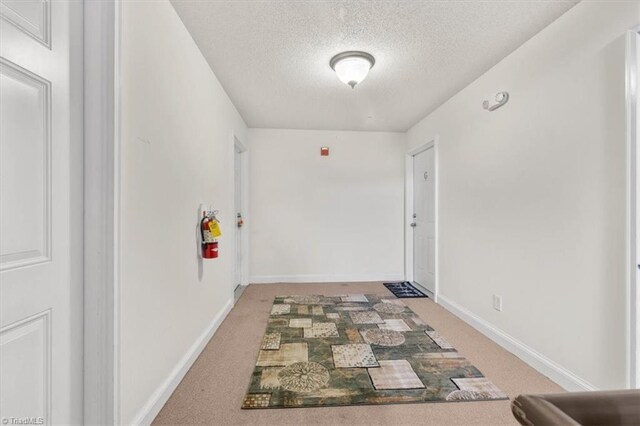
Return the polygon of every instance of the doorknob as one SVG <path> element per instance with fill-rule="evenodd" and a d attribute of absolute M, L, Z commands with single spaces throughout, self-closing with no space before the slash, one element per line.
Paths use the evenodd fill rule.
<path fill-rule="evenodd" d="M 418 224 L 414 222 L 409 225 L 412 227 L 416 227 L 417 225 Z"/>

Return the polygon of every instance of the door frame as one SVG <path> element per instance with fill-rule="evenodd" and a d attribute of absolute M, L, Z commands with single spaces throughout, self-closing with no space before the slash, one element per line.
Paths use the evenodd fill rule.
<path fill-rule="evenodd" d="M 405 243 L 405 280 L 413 283 L 414 273 L 414 265 L 413 228 L 409 225 L 413 222 L 414 192 L 413 165 L 413 157 L 418 154 L 432 148 L 434 149 L 434 165 L 435 187 L 434 193 L 435 211 L 434 217 L 435 223 L 435 284 L 433 298 L 436 303 L 438 302 L 439 286 L 439 154 L 438 149 L 440 136 L 436 135 L 418 146 L 407 151 L 405 158 L 405 229 L 404 237 Z"/>
<path fill-rule="evenodd" d="M 638 230 L 640 223 L 640 173 L 638 173 L 639 155 L 638 149 L 640 133 L 640 125 L 638 119 L 640 96 L 640 75 L 638 49 L 640 26 L 630 29 L 626 34 L 625 75 L 626 93 L 626 124 L 627 128 L 626 155 L 627 176 L 626 219 L 627 236 L 626 246 L 627 256 L 626 260 L 627 300 L 627 385 L 631 388 L 640 388 L 640 382 L 640 291 L 640 274 L 638 268 L 640 264 L 639 252 L 640 246 L 640 236 Z"/>
<path fill-rule="evenodd" d="M 246 145 L 239 138 L 234 132 L 233 136 L 234 174 L 233 190 L 234 196 L 234 208 L 235 206 L 235 156 L 237 151 L 240 155 L 241 179 L 241 197 L 240 204 L 244 222 L 243 231 L 241 234 L 241 256 L 243 260 L 241 267 L 241 285 L 245 286 L 248 285 L 249 269 L 249 220 L 250 216 L 248 211 L 249 205 L 249 177 L 248 158 L 249 152 Z M 235 280 L 235 273 L 238 267 L 237 263 L 237 257 L 234 260 L 234 276 L 232 280 L 234 286 L 236 285 Z M 238 212 L 234 212 L 234 221 L 235 215 Z"/>
<path fill-rule="evenodd" d="M 121 214 L 120 193 L 120 60 L 120 33 L 122 18 L 122 0 L 84 2 L 84 169 L 85 208 L 84 245 L 84 307 L 85 311 L 84 328 L 84 424 L 120 424 L 119 344 L 120 340 L 120 220 Z"/>

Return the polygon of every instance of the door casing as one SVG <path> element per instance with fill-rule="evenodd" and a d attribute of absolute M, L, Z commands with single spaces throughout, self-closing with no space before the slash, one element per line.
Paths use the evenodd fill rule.
<path fill-rule="evenodd" d="M 84 424 L 120 424 L 119 344 L 120 250 L 120 136 L 119 132 L 120 112 L 119 84 L 120 78 L 120 44 L 121 0 L 84 2 L 84 109 L 85 131 L 84 137 L 85 193 L 84 272 L 85 275 L 84 302 L 85 312 L 92 312 L 91 316 L 85 316 L 84 333 Z"/>

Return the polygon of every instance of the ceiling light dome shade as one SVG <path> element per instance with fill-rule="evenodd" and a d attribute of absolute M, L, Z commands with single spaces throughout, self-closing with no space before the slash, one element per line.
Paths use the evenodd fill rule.
<path fill-rule="evenodd" d="M 331 67 L 336 73 L 339 79 L 344 83 L 354 88 L 358 84 L 364 80 L 375 63 L 375 60 L 373 56 L 365 52 L 355 51 L 350 51 L 346 52 L 343 52 L 333 57 L 330 62 Z"/>

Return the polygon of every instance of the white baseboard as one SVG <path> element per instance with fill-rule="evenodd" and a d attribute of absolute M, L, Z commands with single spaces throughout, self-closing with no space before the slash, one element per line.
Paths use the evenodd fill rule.
<path fill-rule="evenodd" d="M 158 389 L 154 392 L 135 418 L 134 425 L 150 425 L 186 374 L 221 324 L 233 307 L 233 299 L 230 299 L 212 321 L 204 332 L 194 343 L 183 357 L 174 368 Z"/>
<path fill-rule="evenodd" d="M 403 281 L 404 279 L 402 272 L 397 274 L 341 274 L 329 275 L 325 274 L 309 275 L 287 275 L 251 276 L 249 282 L 253 284 L 294 283 L 343 282 L 368 282 L 391 281 Z"/>
<path fill-rule="evenodd" d="M 509 335 L 478 316 L 445 297 L 440 294 L 438 301 L 443 307 L 466 322 L 473 327 L 498 344 L 565 389 L 569 391 L 587 391 L 598 390 L 595 386 L 571 372 L 525 344 Z"/>

